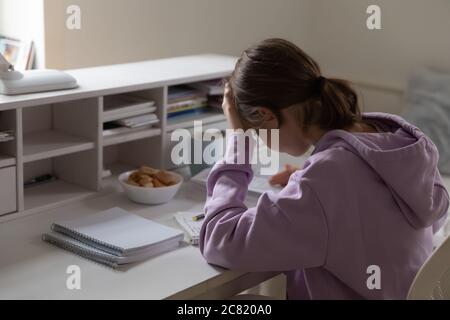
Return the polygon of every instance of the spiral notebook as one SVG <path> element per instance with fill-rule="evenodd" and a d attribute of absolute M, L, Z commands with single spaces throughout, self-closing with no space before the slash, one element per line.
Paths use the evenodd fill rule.
<path fill-rule="evenodd" d="M 183 239 L 184 235 L 182 231 L 159 224 L 119 208 L 114 208 L 91 215 L 72 220 L 52 223 L 52 232 L 43 235 L 44 240 L 60 247 L 89 258 L 112 266 L 140 261 L 169 250 L 176 248 Z"/>
<path fill-rule="evenodd" d="M 199 214 L 198 212 L 178 212 L 173 216 L 177 222 L 183 229 L 186 233 L 189 242 L 193 245 L 199 245 L 200 234 L 203 222 L 203 220 L 194 221 L 193 218 Z"/>

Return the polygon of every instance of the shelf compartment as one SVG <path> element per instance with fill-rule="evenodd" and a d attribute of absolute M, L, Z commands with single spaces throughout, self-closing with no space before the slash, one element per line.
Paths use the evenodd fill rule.
<path fill-rule="evenodd" d="M 192 128 L 194 125 L 194 121 L 202 121 L 203 125 L 211 123 L 218 122 L 226 120 L 226 118 L 223 113 L 217 111 L 211 110 L 201 112 L 189 114 L 179 115 L 172 118 L 167 118 L 167 130 L 168 132 L 183 128 Z"/>
<path fill-rule="evenodd" d="M 95 194 L 95 192 L 61 180 L 54 181 L 30 187 L 24 189 L 24 209 L 27 210 L 35 209 L 44 210 L 52 208 L 89 197 Z"/>
<path fill-rule="evenodd" d="M 46 130 L 48 131 L 34 132 L 25 134 L 23 138 L 23 159 L 24 163 L 45 159 L 88 150 L 94 149 L 95 143 L 87 139 L 68 134 L 54 130 Z"/>
<path fill-rule="evenodd" d="M 109 146 L 123 143 L 146 138 L 153 137 L 161 135 L 161 128 L 138 128 L 136 129 L 129 129 L 129 131 L 121 133 L 103 137 L 103 146 Z"/>
<path fill-rule="evenodd" d="M 0 168 L 5 167 L 12 166 L 16 165 L 17 145 L 18 141 L 17 140 L 17 110 L 9 110 L 0 112 L 0 132 L 11 132 L 13 136 L 13 140 L 4 141 L 0 141 Z"/>
<path fill-rule="evenodd" d="M 33 185 L 29 185 L 23 189 L 24 210 L 41 210 L 51 208 L 95 194 L 100 188 L 99 161 L 97 151 L 95 149 L 30 162 L 24 163 L 22 183 L 28 182 L 38 177 L 49 174 L 57 178 L 56 180 L 48 181 Z"/>

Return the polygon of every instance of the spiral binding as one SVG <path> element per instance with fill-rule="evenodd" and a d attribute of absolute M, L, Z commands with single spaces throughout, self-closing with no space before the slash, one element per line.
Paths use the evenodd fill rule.
<path fill-rule="evenodd" d="M 99 240 L 85 235 L 77 231 L 58 224 L 52 224 L 51 228 L 53 231 L 61 233 L 65 235 L 73 238 L 88 245 L 96 244 L 102 246 L 102 248 L 98 248 L 116 256 L 122 255 L 124 250 L 121 248 Z M 91 241 L 89 242 L 86 241 Z"/>

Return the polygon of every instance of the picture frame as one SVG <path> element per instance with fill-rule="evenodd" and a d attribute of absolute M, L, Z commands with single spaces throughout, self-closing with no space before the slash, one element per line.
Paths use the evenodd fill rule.
<path fill-rule="evenodd" d="M 0 53 L 13 65 L 16 70 L 27 70 L 33 68 L 34 58 L 34 47 L 32 41 L 24 41 L 8 37 L 0 36 Z"/>

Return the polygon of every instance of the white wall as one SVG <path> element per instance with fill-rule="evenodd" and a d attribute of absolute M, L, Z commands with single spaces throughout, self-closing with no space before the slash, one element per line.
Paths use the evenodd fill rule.
<path fill-rule="evenodd" d="M 300 43 L 307 30 L 303 27 L 308 16 L 307 1 L 291 0 L 128 0 L 45 0 L 47 58 L 48 66 L 60 68 L 74 68 L 105 64 L 118 63 L 182 55 L 211 52 L 237 55 L 252 43 L 265 38 L 276 36 L 287 38 Z M 80 31 L 71 31 L 65 28 L 65 8 L 70 4 L 79 4 L 82 14 L 82 25 Z"/>
<path fill-rule="evenodd" d="M 23 40 L 31 40 L 34 42 L 36 50 L 36 63 L 37 67 L 41 67 L 45 66 L 44 30 L 44 13 L 43 0 L 0 0 L 0 34 L 6 36 Z"/>
<path fill-rule="evenodd" d="M 318 60 L 326 74 L 347 78 L 365 83 L 369 83 L 382 88 L 387 87 L 395 90 L 364 89 L 366 109 L 390 111 L 401 103 L 402 93 L 396 89 L 402 90 L 405 86 L 408 75 L 413 68 L 420 66 L 427 66 L 450 71 L 450 1 L 446 0 L 340 0 L 336 1 L 322 0 L 315 0 L 310 2 L 309 7 L 311 18 L 308 22 L 308 40 L 305 44 L 309 53 Z M 377 4 L 381 7 L 382 17 L 382 30 L 370 31 L 366 28 L 366 10 L 369 4 Z"/>
<path fill-rule="evenodd" d="M 343 77 L 363 84 L 361 88 L 365 110 L 400 112 L 403 99 L 403 92 L 408 74 L 416 66 L 428 66 L 450 71 L 450 1 L 444 0 L 237 0 L 0 0 L 0 5 L 8 5 L 0 11 L 0 32 L 6 30 L 11 33 L 26 33 L 7 25 L 23 25 L 19 21 L 24 21 L 25 27 L 39 16 L 39 9 L 30 9 L 44 1 L 46 62 L 48 67 L 65 69 L 134 61 L 190 54 L 210 52 L 238 55 L 252 43 L 265 38 L 274 36 L 286 38 L 301 46 L 319 62 L 326 75 Z M 65 28 L 66 8 L 69 4 L 78 4 L 82 11 L 82 30 L 72 31 Z M 366 9 L 369 4 L 379 4 L 382 10 L 382 31 L 369 31 L 366 27 Z M 18 21 L 3 17 L 5 11 L 23 12 Z"/>

